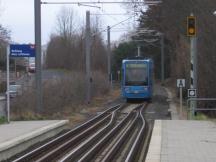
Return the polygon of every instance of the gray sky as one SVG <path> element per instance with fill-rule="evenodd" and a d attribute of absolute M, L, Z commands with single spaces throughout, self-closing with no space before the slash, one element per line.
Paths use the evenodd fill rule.
<path fill-rule="evenodd" d="M 1 11 L 0 18 L 1 24 L 5 27 L 9 28 L 11 31 L 12 40 L 18 43 L 34 43 L 34 0 L 1 0 Z M 91 14 L 96 13 L 104 14 L 107 13 L 127 13 L 123 6 L 116 4 L 109 5 L 101 4 L 100 5 L 96 5 L 102 8 L 100 9 L 74 5 L 42 5 L 42 43 L 44 44 L 48 42 L 51 33 L 55 32 L 56 17 L 60 10 L 62 6 L 71 7 L 75 10 L 81 19 L 81 22 L 85 23 L 85 14 L 86 10 L 90 10 Z M 106 29 L 109 24 L 111 26 L 132 16 L 130 15 L 109 15 L 107 16 L 101 16 L 102 24 L 102 28 Z M 123 24 L 118 25 L 115 30 L 121 30 L 126 28 L 128 29 L 133 27 L 134 18 L 133 18 Z M 111 40 L 116 40 L 126 31 L 122 32 L 111 32 Z M 42 0 L 42 2 L 52 2 L 55 0 Z M 64 2 L 69 1 L 77 2 L 77 0 L 64 0 Z M 104 33 L 104 37 L 106 41 L 106 33 Z M 83 0 L 85 1 L 90 1 L 92 0 Z M 62 0 L 58 0 L 59 3 Z M 84 1 L 81 0 L 79 2 Z"/>

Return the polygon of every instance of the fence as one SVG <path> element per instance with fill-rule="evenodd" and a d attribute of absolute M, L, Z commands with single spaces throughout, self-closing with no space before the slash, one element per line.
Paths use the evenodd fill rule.
<path fill-rule="evenodd" d="M 197 108 L 191 109 L 189 106 L 191 101 L 216 101 L 216 98 L 191 98 L 187 99 L 187 115 L 188 119 L 192 119 L 193 117 L 194 112 L 193 114 L 192 112 L 203 111 L 216 111 L 216 108 Z"/>

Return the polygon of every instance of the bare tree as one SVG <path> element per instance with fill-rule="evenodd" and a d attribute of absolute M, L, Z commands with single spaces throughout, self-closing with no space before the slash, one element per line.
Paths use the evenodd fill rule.
<path fill-rule="evenodd" d="M 106 46 L 103 39 L 101 30 L 101 26 L 102 22 L 99 16 L 96 16 L 96 17 L 92 19 L 91 27 L 92 33 L 92 45 L 91 49 L 92 61 L 92 66 L 93 70 L 105 72 L 107 71 L 107 51 Z"/>
<path fill-rule="evenodd" d="M 56 29 L 57 27 L 57 33 L 64 38 L 66 38 L 71 39 L 78 29 L 77 29 L 79 26 L 79 24 L 76 13 L 75 12 L 72 8 L 68 8 L 64 7 L 60 10 L 60 12 L 57 17 L 57 24 Z"/>
<path fill-rule="evenodd" d="M 85 25 L 81 26 L 75 13 L 72 9 L 63 7 L 62 9 L 57 17 L 57 26 L 56 24 L 57 34 L 52 35 L 48 46 L 47 55 L 47 68 L 62 68 L 72 70 L 80 71 L 84 71 L 85 67 L 85 56 L 84 49 L 85 41 L 84 36 L 85 30 L 84 26 Z M 92 69 L 101 71 L 105 72 L 107 68 L 107 55 L 106 46 L 103 40 L 102 35 L 100 31 L 100 27 L 101 21 L 98 17 L 91 19 L 91 28 L 92 32 L 91 43 L 91 61 Z"/>
<path fill-rule="evenodd" d="M 82 39 L 80 39 L 80 30 L 78 29 L 79 25 L 78 19 L 75 13 L 71 8 L 67 8 L 63 7 L 57 17 L 56 30 L 57 30 L 56 34 L 52 35 L 48 46 L 47 57 L 47 64 L 49 68 L 60 68 L 77 70 L 78 65 L 79 61 L 78 61 L 81 56 L 81 59 L 83 54 L 82 49 L 82 43 Z M 59 60 L 55 63 L 54 60 Z"/>
<path fill-rule="evenodd" d="M 8 43 L 10 40 L 10 31 L 2 26 L 1 24 L 0 26 L 0 67 L 3 66 L 1 67 L 5 67 L 6 61 L 6 47 Z"/>

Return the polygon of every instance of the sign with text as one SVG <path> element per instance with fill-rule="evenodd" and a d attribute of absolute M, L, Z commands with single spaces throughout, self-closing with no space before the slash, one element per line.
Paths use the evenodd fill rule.
<path fill-rule="evenodd" d="M 10 44 L 10 57 L 35 57 L 35 45 L 29 44 Z"/>

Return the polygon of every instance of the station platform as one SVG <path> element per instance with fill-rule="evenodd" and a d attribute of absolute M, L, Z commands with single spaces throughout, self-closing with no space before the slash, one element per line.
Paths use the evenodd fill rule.
<path fill-rule="evenodd" d="M 21 152 L 34 144 L 54 136 L 64 129 L 65 129 L 68 122 L 67 120 L 45 120 L 43 121 L 18 121 L 12 122 L 8 124 L 1 124 L 0 127 L 0 161 L 5 160 Z"/>
<path fill-rule="evenodd" d="M 0 95 L 0 101 L 5 100 L 5 97 Z"/>
<path fill-rule="evenodd" d="M 146 158 L 146 162 L 216 162 L 216 122 L 206 121 L 181 120 L 156 120 L 154 126 L 148 152 Z"/>

